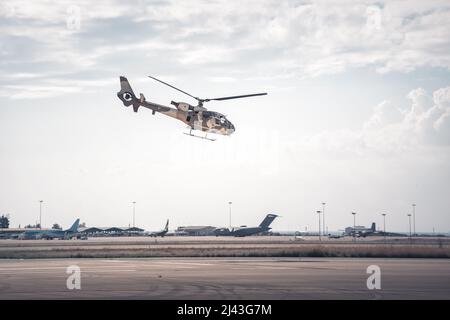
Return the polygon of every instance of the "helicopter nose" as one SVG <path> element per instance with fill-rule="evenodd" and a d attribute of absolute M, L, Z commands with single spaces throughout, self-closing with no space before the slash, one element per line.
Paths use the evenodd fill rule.
<path fill-rule="evenodd" d="M 235 128 L 233 124 L 230 123 L 230 126 L 228 130 L 229 134 L 231 134 L 235 132 Z"/>

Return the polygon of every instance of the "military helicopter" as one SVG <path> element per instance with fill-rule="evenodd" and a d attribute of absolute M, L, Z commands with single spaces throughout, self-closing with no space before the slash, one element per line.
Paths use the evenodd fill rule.
<path fill-rule="evenodd" d="M 120 79 L 121 90 L 116 94 L 126 107 L 132 105 L 135 113 L 141 106 L 152 110 L 153 115 L 157 112 L 179 120 L 188 125 L 189 133 L 185 134 L 195 137 L 213 141 L 217 140 L 206 136 L 210 133 L 225 135 L 229 136 L 235 131 L 235 127 L 224 115 L 214 111 L 208 111 L 202 104 L 211 101 L 220 101 L 234 99 L 257 96 L 267 95 L 267 93 L 261 93 L 232 96 L 217 98 L 209 98 L 205 99 L 196 97 L 157 78 L 150 76 L 148 77 L 168 86 L 197 100 L 198 104 L 194 106 L 184 102 L 171 102 L 176 108 L 161 105 L 151 102 L 147 102 L 143 94 L 140 94 L 139 100 L 135 95 L 126 77 L 121 76 Z M 197 130 L 205 132 L 205 136 L 192 134 L 192 130 Z"/>

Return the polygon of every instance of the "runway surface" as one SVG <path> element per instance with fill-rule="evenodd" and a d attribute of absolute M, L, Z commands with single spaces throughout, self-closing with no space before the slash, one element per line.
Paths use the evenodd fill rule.
<path fill-rule="evenodd" d="M 346 258 L 152 258 L 150 259 L 57 259 L 25 260 L 0 260 L 0 299 L 249 299 L 450 299 L 450 259 L 368 259 Z M 367 268 L 371 265 L 378 265 L 381 271 L 381 290 L 371 290 L 367 289 Z M 81 271 L 81 289 L 68 290 L 66 282 L 69 276 L 66 272 L 69 266 L 78 266 Z"/>

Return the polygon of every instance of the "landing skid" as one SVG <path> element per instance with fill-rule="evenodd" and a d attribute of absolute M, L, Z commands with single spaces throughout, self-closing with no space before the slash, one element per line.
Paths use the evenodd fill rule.
<path fill-rule="evenodd" d="M 183 132 L 183 134 L 198 138 L 207 140 L 212 141 L 216 141 L 216 139 L 212 138 L 208 138 L 206 132 L 205 136 L 197 135 L 193 134 L 191 129 L 189 133 Z"/>

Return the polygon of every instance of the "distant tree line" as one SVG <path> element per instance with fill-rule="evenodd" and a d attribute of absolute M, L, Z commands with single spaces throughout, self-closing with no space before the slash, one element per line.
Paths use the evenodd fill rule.
<path fill-rule="evenodd" d="M 2 215 L 0 218 L 0 228 L 9 228 L 10 221 L 9 216 L 10 215 Z"/>
<path fill-rule="evenodd" d="M 1 215 L 0 218 L 0 228 L 9 228 L 10 224 L 10 218 L 8 214 L 4 215 Z M 36 228 L 38 229 L 41 228 L 41 227 L 39 223 L 34 224 L 36 225 L 29 224 L 24 226 L 26 227 L 23 228 L 31 228 L 29 229 Z M 62 225 L 61 227 L 58 223 L 54 223 L 52 227 L 52 229 L 62 230 Z M 79 227 L 86 227 L 86 223 L 84 222 L 80 224 Z"/>
<path fill-rule="evenodd" d="M 38 223 L 34 225 L 28 224 L 27 226 L 26 224 L 24 228 L 40 228 L 40 224 Z"/>

